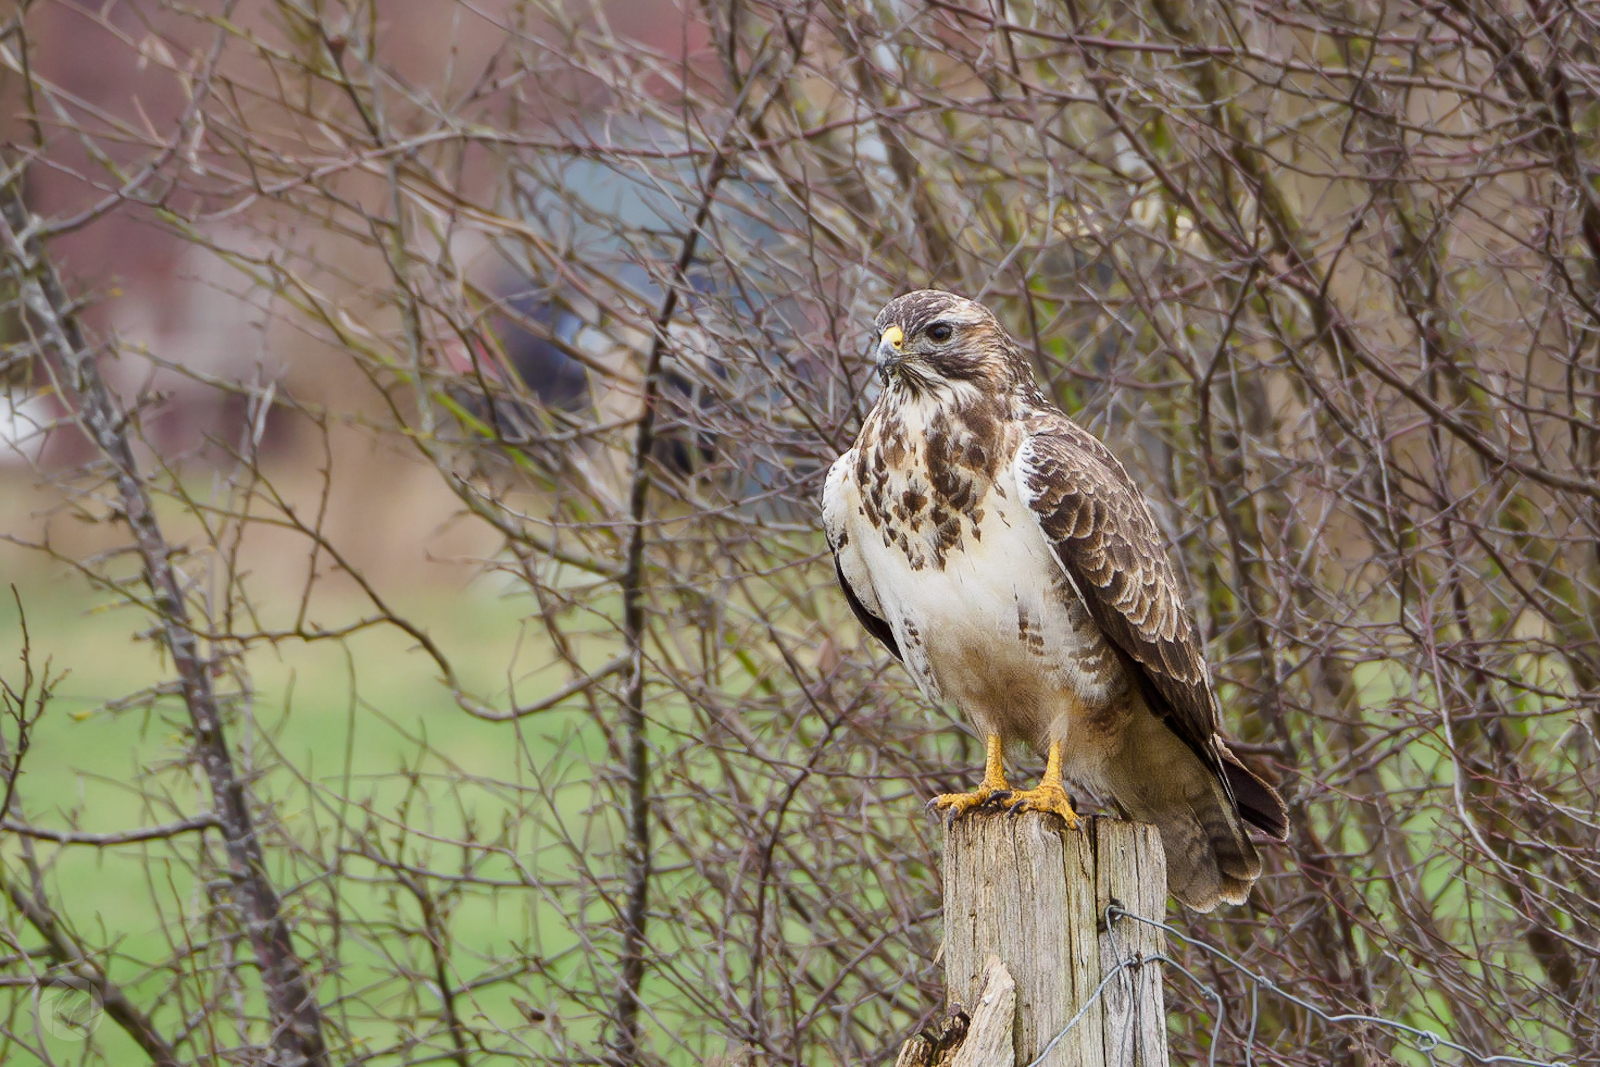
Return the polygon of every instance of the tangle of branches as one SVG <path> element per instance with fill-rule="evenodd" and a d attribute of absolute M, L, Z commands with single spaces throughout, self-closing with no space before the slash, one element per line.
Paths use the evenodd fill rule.
<path fill-rule="evenodd" d="M 1294 828 L 1245 908 L 1170 917 L 1174 1062 L 1371 1065 L 1475 1062 L 1600 1063 L 1600 8 L 1557 0 L 1032 0 L 625 2 L 541 0 L 22 0 L 0 18 L 1 569 L 11 585 L 0 731 L 0 1057 L 9 1062 L 880 1065 L 939 1008 L 937 832 L 921 801 L 969 780 L 981 756 L 949 709 L 932 709 L 848 616 L 818 527 L 820 479 L 871 403 L 866 326 L 889 296 L 930 283 L 984 300 L 1013 331 L 1062 407 L 1108 442 L 1150 494 L 1192 591 L 1235 745 L 1281 781 Z M 60 670 L 76 649 L 40 622 L 65 603 L 88 628 L 118 626 L 151 670 L 89 701 Z M 86 764 L 104 737 L 125 738 L 113 764 Z"/>

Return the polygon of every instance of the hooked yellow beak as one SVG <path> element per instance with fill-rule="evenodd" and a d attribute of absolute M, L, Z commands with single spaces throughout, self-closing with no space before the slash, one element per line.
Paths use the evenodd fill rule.
<path fill-rule="evenodd" d="M 897 325 L 891 325 L 883 331 L 876 347 L 875 360 L 880 379 L 884 382 L 888 383 L 891 370 L 901 362 L 904 337 L 903 329 Z"/>

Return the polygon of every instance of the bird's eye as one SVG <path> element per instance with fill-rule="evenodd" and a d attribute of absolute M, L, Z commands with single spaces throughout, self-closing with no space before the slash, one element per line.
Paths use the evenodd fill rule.
<path fill-rule="evenodd" d="M 942 322 L 938 322 L 929 326 L 926 331 L 928 337 L 936 343 L 943 343 L 950 340 L 954 330 L 950 324 Z"/>

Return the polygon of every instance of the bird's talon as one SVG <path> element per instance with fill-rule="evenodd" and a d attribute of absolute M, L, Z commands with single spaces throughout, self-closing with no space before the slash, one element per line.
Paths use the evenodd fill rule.
<path fill-rule="evenodd" d="M 1074 830 L 1079 827 L 1079 819 L 1072 807 L 1070 797 L 1060 785 L 1045 784 L 1033 789 L 1015 791 L 1006 811 L 1015 816 L 1030 811 L 1055 814 L 1061 818 L 1067 829 Z"/>
<path fill-rule="evenodd" d="M 1011 789 L 981 785 L 978 789 L 969 793 L 957 793 L 941 794 L 934 797 L 926 804 L 929 810 L 943 812 L 947 825 L 953 823 L 955 819 L 972 811 L 993 806 L 998 800 L 1011 796 Z"/>
<path fill-rule="evenodd" d="M 986 756 L 984 777 L 975 791 L 967 793 L 950 793 L 937 795 L 929 802 L 928 808 L 946 813 L 946 824 L 950 825 L 959 817 L 975 810 L 986 808 L 1011 797 L 1013 792 L 1005 780 L 1002 763 L 1002 742 L 998 734 L 988 734 L 985 739 Z"/>

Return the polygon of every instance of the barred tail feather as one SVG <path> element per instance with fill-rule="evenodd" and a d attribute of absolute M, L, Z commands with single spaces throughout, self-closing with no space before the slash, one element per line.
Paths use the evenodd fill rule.
<path fill-rule="evenodd" d="M 1285 840 L 1288 832 L 1288 818 L 1286 806 L 1276 790 L 1248 768 L 1230 751 L 1219 743 L 1223 760 L 1223 769 L 1240 814 L 1246 822 L 1277 841 Z"/>
<path fill-rule="evenodd" d="M 1247 899 L 1263 865 L 1224 783 L 1198 755 L 1156 718 L 1147 714 L 1138 716 L 1125 735 L 1123 747 L 1106 769 L 1112 798 L 1130 817 L 1156 825 L 1161 836 L 1167 864 L 1169 890 L 1186 908 L 1207 913 L 1222 903 L 1241 904 Z M 1255 786 L 1274 797 L 1269 788 L 1252 777 Z M 1271 823 L 1269 804 L 1261 817 Z"/>

